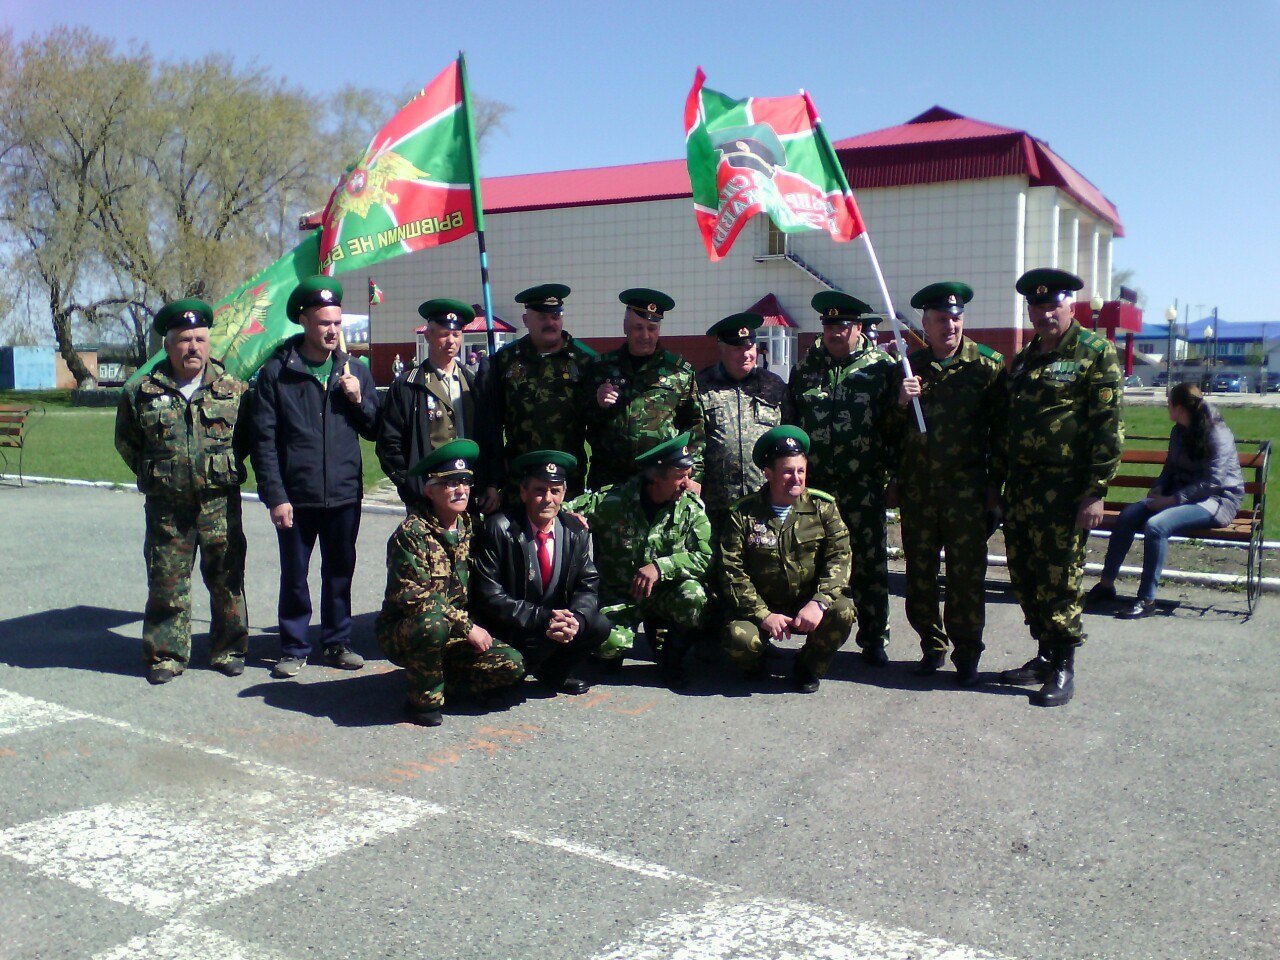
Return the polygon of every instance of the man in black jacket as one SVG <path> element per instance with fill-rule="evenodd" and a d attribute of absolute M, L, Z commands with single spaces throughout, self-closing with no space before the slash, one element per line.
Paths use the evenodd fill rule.
<path fill-rule="evenodd" d="M 288 298 L 287 313 L 305 332 L 286 341 L 260 368 L 253 411 L 255 437 L 252 455 L 260 499 L 268 509 L 279 538 L 281 574 L 278 611 L 283 652 L 271 675 L 278 678 L 296 677 L 312 649 L 307 634 L 313 608 L 307 581 L 311 553 L 318 539 L 321 552 L 321 640 L 325 664 L 345 669 L 360 669 L 364 660 L 351 649 L 351 588 L 362 496 L 362 461 L 358 438 L 375 439 L 378 416 L 378 395 L 369 369 L 339 350 L 342 288 L 336 279 L 321 276 L 304 279 Z"/>
<path fill-rule="evenodd" d="M 560 693 L 581 694 L 589 688 L 585 682 L 572 676 L 573 668 L 606 639 L 611 625 L 598 611 L 599 577 L 592 558 L 590 536 L 580 520 L 560 512 L 568 478 L 577 465 L 576 458 L 564 452 L 546 450 L 527 453 L 513 460 L 512 470 L 520 477 L 519 494 L 522 505 L 490 515 L 485 523 L 483 539 L 475 558 L 475 575 L 472 588 L 472 616 L 495 636 L 522 652 L 530 673 Z"/>

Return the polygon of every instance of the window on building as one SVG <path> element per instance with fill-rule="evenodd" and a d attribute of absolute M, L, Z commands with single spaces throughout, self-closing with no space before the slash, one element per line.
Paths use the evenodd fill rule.
<path fill-rule="evenodd" d="M 767 228 L 767 256 L 785 256 L 788 252 L 788 235 L 778 228 L 770 218 Z"/>
<path fill-rule="evenodd" d="M 781 377 L 784 381 L 789 379 L 790 371 L 795 362 L 795 354 L 797 338 L 795 329 L 787 327 L 762 327 L 757 332 L 758 352 L 763 361 L 767 357 L 767 369 Z"/>

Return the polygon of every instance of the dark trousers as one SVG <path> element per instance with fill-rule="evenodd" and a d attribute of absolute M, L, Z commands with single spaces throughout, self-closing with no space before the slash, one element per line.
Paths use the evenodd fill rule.
<path fill-rule="evenodd" d="M 518 650 L 523 655 L 528 672 L 547 683 L 557 684 L 572 674 L 574 668 L 603 643 L 610 631 L 609 621 L 597 612 L 580 625 L 579 633 L 567 645 L 548 639 L 543 632 L 492 630 L 493 635 Z"/>
<path fill-rule="evenodd" d="M 360 503 L 335 508 L 295 508 L 293 526 L 288 529 L 277 528 L 281 569 L 278 611 L 282 656 L 305 659 L 312 649 L 307 634 L 312 612 L 308 575 L 312 552 L 318 540 L 321 554 L 321 646 L 349 645 L 351 637 L 351 586 L 356 557 L 356 543 L 361 517 Z"/>

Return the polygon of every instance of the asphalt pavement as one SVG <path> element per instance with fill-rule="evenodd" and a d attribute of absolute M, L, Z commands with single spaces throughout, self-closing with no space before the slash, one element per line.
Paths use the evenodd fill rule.
<path fill-rule="evenodd" d="M 139 635 L 144 596 L 142 498 L 110 490 L 3 486 L 0 501 L 0 957 L 222 960 L 317 958 L 895 958 L 1268 958 L 1280 956 L 1280 863 L 1276 829 L 1280 671 L 1276 667 L 1279 600 L 1272 595 L 1245 621 L 1243 594 L 1179 589 L 1180 605 L 1136 624 L 1090 615 L 1074 703 L 1058 710 L 1032 708 L 1024 691 L 992 684 L 960 691 L 949 669 L 927 680 L 909 674 L 918 653 L 894 580 L 892 666 L 871 671 L 846 647 L 816 695 L 793 694 L 784 682 L 746 684 L 718 659 L 696 664 L 696 681 L 680 694 L 659 687 L 652 664 L 630 664 L 580 697 L 552 696 L 528 680 L 524 701 L 501 711 L 450 710 L 441 729 L 401 724 L 403 680 L 372 641 L 393 514 L 364 515 L 354 598 L 357 648 L 371 660 L 360 673 L 309 666 L 296 681 L 274 681 L 276 544 L 263 507 L 246 502 L 251 649 L 247 672 L 234 680 L 204 668 L 208 607 L 196 575 L 194 666 L 170 685 L 151 688 L 143 678 Z M 985 671 L 1020 664 L 1032 651 L 1002 568 L 990 571 Z"/>

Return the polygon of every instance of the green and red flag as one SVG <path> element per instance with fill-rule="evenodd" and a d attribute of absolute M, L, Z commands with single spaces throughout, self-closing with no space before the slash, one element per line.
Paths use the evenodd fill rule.
<path fill-rule="evenodd" d="M 373 279 L 369 277 L 368 282 L 368 301 L 370 306 L 375 306 L 383 303 L 383 293 Z"/>
<path fill-rule="evenodd" d="M 460 239 L 476 230 L 471 195 L 476 186 L 475 166 L 459 60 L 453 62 L 429 83 L 376 134 L 361 157 L 346 171 L 327 203 L 322 218 L 319 255 L 321 272 L 330 274 L 369 266 L 382 260 Z"/>
<path fill-rule="evenodd" d="M 704 86 L 705 75 L 699 67 L 686 102 L 684 118 L 687 143 L 687 160 L 696 220 L 711 261 L 723 259 L 749 218 L 765 212 L 779 229 L 788 234 L 823 229 L 835 240 L 844 243 L 860 235 L 865 229 L 848 182 L 821 124 L 815 106 L 806 92 L 791 97 L 734 99 Z"/>

